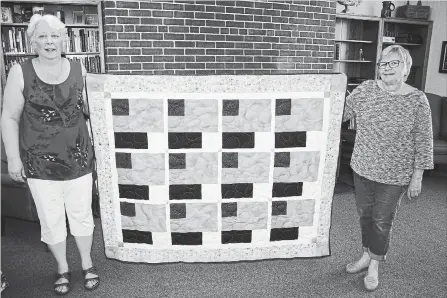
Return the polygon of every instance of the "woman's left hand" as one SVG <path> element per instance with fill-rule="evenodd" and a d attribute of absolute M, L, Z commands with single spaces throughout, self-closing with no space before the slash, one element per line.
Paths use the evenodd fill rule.
<path fill-rule="evenodd" d="M 410 200 L 414 198 L 418 197 L 421 192 L 422 184 L 422 178 L 416 177 L 413 176 L 410 182 L 409 186 L 407 190 L 407 195 Z"/>

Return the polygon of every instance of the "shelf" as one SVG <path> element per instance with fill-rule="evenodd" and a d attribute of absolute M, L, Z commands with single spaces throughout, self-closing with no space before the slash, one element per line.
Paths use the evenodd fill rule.
<path fill-rule="evenodd" d="M 411 46 L 421 46 L 424 44 L 414 43 L 409 43 L 393 42 L 395 43 L 391 42 L 383 42 L 383 44 L 391 45 L 395 44 L 393 45 Z"/>
<path fill-rule="evenodd" d="M 8 56 L 12 57 L 27 56 L 37 56 L 37 54 L 33 53 L 5 53 L 4 55 L 8 57 Z M 69 55 L 98 55 L 101 53 L 99 52 L 73 52 L 71 53 L 64 53 L 62 54 Z"/>
<path fill-rule="evenodd" d="M 99 27 L 99 25 L 94 25 L 76 24 L 65 24 L 66 28 L 94 28 L 98 29 Z M 26 23 L 1 23 L 2 26 L 7 27 L 26 27 L 30 24 Z"/>
<path fill-rule="evenodd" d="M 342 60 L 334 60 L 334 62 L 338 62 L 351 63 L 373 63 L 373 61 L 365 60 L 346 60 L 340 59 Z"/>
<path fill-rule="evenodd" d="M 340 40 L 336 39 L 335 42 L 339 42 L 354 43 L 364 43 L 371 44 L 375 43 L 374 41 L 358 40 Z"/>
<path fill-rule="evenodd" d="M 380 22 L 381 18 L 379 17 L 372 16 L 366 15 L 362 15 L 352 14 L 346 13 L 348 14 L 342 13 L 337 13 L 336 16 L 336 18 L 341 19 L 350 19 L 366 21 L 375 21 Z"/>
<path fill-rule="evenodd" d="M 421 25 L 429 25 L 433 23 L 433 21 L 429 20 L 408 19 L 404 18 L 384 18 L 384 22 L 387 23 L 398 23 L 402 24 Z"/>

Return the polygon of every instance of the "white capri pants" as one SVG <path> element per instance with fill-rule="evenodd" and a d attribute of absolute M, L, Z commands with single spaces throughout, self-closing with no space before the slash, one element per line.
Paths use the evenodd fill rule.
<path fill-rule="evenodd" d="M 92 235 L 94 228 L 94 224 L 91 204 L 92 202 L 92 175 L 91 173 L 72 180 L 60 181 L 36 179 L 30 178 L 26 180 L 28 184 L 35 203 L 41 226 L 41 241 L 50 245 L 56 244 L 66 240 L 67 232 L 65 213 L 67 213 L 71 234 L 74 236 L 87 236 Z"/>

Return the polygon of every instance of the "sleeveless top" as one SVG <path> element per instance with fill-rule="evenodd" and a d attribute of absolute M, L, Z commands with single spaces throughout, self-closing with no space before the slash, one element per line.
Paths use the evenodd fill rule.
<path fill-rule="evenodd" d="M 68 78 L 60 84 L 49 84 L 44 82 L 37 76 L 31 58 L 20 64 L 22 68 L 24 83 L 23 93 L 25 100 L 24 106 L 19 127 L 19 139 L 20 153 L 27 178 L 62 181 L 74 179 L 93 172 L 93 149 L 83 111 L 84 105 L 82 92 L 84 85 L 81 66 L 79 62 L 69 60 L 70 64 L 70 72 Z"/>

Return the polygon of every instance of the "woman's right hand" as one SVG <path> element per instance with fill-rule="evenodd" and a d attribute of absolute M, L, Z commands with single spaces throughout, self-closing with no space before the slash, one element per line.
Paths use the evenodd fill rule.
<path fill-rule="evenodd" d="M 15 158 L 11 160 L 8 160 L 8 173 L 11 178 L 15 181 L 24 183 L 26 178 L 25 173 L 23 166 L 23 164 L 20 158 Z"/>

